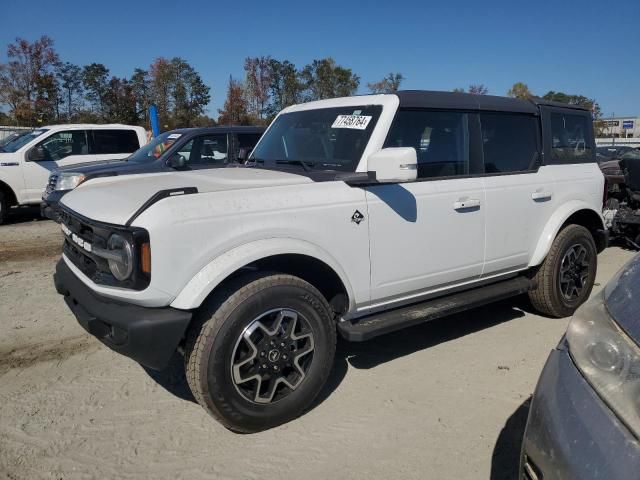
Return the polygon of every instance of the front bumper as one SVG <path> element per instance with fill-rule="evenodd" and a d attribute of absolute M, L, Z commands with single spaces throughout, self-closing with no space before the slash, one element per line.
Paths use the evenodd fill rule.
<path fill-rule="evenodd" d="M 533 398 L 523 442 L 520 480 L 539 479 L 573 479 L 600 478 L 610 480 L 634 478 L 640 470 L 640 445 L 635 438 L 606 405 L 582 376 L 575 366 L 567 351 L 561 347 L 550 354 L 540 378 Z M 535 473 L 525 473 L 525 468 Z"/>
<path fill-rule="evenodd" d="M 192 312 L 174 309 L 170 307 L 151 308 L 115 301 L 95 293 L 73 274 L 62 258 L 57 264 L 54 279 L 57 292 L 63 296 L 67 305 L 74 314 L 82 327 L 114 351 L 129 357 L 150 368 L 160 370 L 166 367 L 186 331 L 192 316 Z"/>
<path fill-rule="evenodd" d="M 71 190 L 56 190 L 44 195 L 40 207 L 42 217 L 48 218 L 57 222 L 60 223 L 59 212 L 59 203 L 61 199 L 64 195 Z"/>

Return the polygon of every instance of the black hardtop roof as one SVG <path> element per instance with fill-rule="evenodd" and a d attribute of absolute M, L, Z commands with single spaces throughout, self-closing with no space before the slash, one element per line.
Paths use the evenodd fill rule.
<path fill-rule="evenodd" d="M 584 107 L 549 101 L 536 97 L 528 100 L 506 97 L 455 92 L 412 90 L 396 91 L 400 101 L 399 108 L 440 108 L 466 110 L 500 111 L 535 114 L 539 113 L 540 105 L 586 110 Z"/>
<path fill-rule="evenodd" d="M 209 134 L 240 133 L 250 133 L 263 134 L 267 127 L 257 126 L 216 126 L 214 127 L 201 127 L 183 128 L 171 130 L 170 132 L 184 134 Z"/>

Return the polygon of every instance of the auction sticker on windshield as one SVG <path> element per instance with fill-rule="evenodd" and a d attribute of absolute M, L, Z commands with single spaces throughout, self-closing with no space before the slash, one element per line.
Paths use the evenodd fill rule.
<path fill-rule="evenodd" d="M 373 116 L 353 115 L 338 115 L 331 128 L 343 128 L 365 130 Z"/>

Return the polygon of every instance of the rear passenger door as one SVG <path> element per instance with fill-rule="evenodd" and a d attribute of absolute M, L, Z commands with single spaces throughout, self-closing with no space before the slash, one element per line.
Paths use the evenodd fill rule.
<path fill-rule="evenodd" d="M 472 146 L 478 144 L 479 126 L 476 113 L 457 111 L 401 110 L 397 113 L 384 147 L 412 147 L 416 149 L 418 160 L 418 178 L 415 182 L 371 186 L 366 189 L 370 232 L 371 284 L 372 307 L 399 304 L 418 300 L 436 291 L 458 284 L 477 280 L 482 272 L 485 242 L 485 199 L 483 186 L 481 154 Z"/>
<path fill-rule="evenodd" d="M 137 134 L 134 130 L 128 129 L 97 129 L 88 131 L 90 161 L 94 161 L 118 159 L 122 159 L 126 158 L 132 153 L 140 148 L 139 141 Z"/>
<path fill-rule="evenodd" d="M 538 242 L 541 233 L 553 210 L 556 195 L 554 181 L 548 167 L 541 166 L 541 138 L 540 117 L 532 114 L 497 112 L 482 112 L 480 116 L 483 158 L 485 170 L 484 184 L 486 195 L 486 245 L 484 277 L 526 268 Z"/>

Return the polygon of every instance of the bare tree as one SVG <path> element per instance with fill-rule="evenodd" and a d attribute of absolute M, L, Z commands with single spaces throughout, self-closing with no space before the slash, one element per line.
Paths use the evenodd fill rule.
<path fill-rule="evenodd" d="M 403 75 L 399 73 L 389 73 L 386 77 L 381 80 L 377 82 L 372 83 L 368 83 L 367 86 L 371 93 L 375 94 L 386 93 L 393 93 L 399 90 L 400 85 L 404 79 Z"/>

